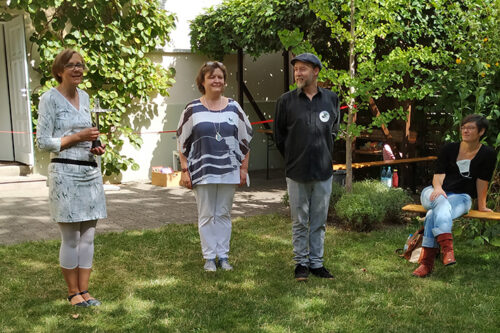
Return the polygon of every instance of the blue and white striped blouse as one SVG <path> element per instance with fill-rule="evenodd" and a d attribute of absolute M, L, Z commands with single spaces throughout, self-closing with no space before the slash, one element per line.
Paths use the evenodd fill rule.
<path fill-rule="evenodd" d="M 250 150 L 249 146 L 253 133 L 248 117 L 237 102 L 232 99 L 228 99 L 228 105 L 221 111 L 210 111 L 201 103 L 200 99 L 196 99 L 187 105 L 181 115 L 177 131 L 179 150 L 187 157 L 188 167 L 193 185 L 202 184 L 240 184 L 240 166 L 245 156 Z"/>

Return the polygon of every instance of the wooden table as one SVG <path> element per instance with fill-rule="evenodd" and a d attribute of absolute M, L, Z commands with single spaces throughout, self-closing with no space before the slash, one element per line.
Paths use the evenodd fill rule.
<path fill-rule="evenodd" d="M 414 192 L 416 187 L 416 186 L 414 165 L 420 162 L 429 162 L 437 160 L 437 156 L 428 156 L 424 157 L 420 157 L 403 159 L 399 159 L 383 161 L 362 162 L 356 163 L 352 163 L 352 169 L 359 169 L 368 167 L 385 166 L 390 166 L 402 164 L 410 164 L 412 167 L 412 174 L 413 174 L 411 187 Z M 256 132 L 266 134 L 266 179 L 269 179 L 269 154 L 270 148 L 274 146 L 273 129 L 257 129 Z M 333 171 L 342 170 L 346 170 L 346 164 L 333 164 Z"/>
<path fill-rule="evenodd" d="M 410 187 L 413 192 L 417 191 L 416 190 L 416 175 L 415 164 L 421 162 L 429 162 L 437 160 L 437 156 L 428 156 L 424 157 L 420 157 L 403 159 L 399 159 L 382 161 L 362 162 L 356 163 L 352 163 L 352 169 L 358 169 L 370 167 L 375 167 L 379 166 L 383 167 L 403 164 L 407 164 L 411 165 L 411 172 L 412 174 Z M 339 170 L 346 170 L 346 164 L 334 164 L 333 167 L 334 171 Z"/>
<path fill-rule="evenodd" d="M 382 161 L 362 162 L 356 163 L 352 163 L 352 168 L 355 169 L 378 166 L 389 166 L 401 164 L 408 164 L 422 162 L 432 161 L 437 160 L 437 156 L 429 156 L 425 157 L 419 157 L 415 158 L 399 159 Z M 346 170 L 346 164 L 334 164 L 333 167 L 334 170 Z"/>

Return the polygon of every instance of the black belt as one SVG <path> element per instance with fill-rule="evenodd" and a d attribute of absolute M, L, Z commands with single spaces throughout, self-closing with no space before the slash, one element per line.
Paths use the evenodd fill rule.
<path fill-rule="evenodd" d="M 53 158 L 52 160 L 51 158 L 51 163 L 59 163 L 68 164 L 83 165 L 88 166 L 97 167 L 97 163 L 94 161 L 85 161 L 69 159 L 61 158 Z"/>

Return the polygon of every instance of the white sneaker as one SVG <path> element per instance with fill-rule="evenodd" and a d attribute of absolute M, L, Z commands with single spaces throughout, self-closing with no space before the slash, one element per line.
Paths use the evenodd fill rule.
<path fill-rule="evenodd" d="M 215 272 L 217 268 L 216 267 L 215 259 L 207 259 L 204 266 L 204 270 L 208 272 Z"/>
<path fill-rule="evenodd" d="M 234 269 L 233 268 L 229 263 L 227 258 L 223 258 L 225 259 L 219 259 L 219 265 L 222 269 L 226 271 L 230 271 Z"/>

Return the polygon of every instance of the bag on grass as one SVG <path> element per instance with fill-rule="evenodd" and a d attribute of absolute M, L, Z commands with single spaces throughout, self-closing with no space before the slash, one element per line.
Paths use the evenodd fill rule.
<path fill-rule="evenodd" d="M 414 234 L 411 234 L 408 238 L 404 247 L 396 250 L 400 257 L 404 258 L 410 262 L 414 263 L 418 263 L 419 261 L 422 250 L 422 243 L 423 239 L 424 227 L 419 228 Z"/>

